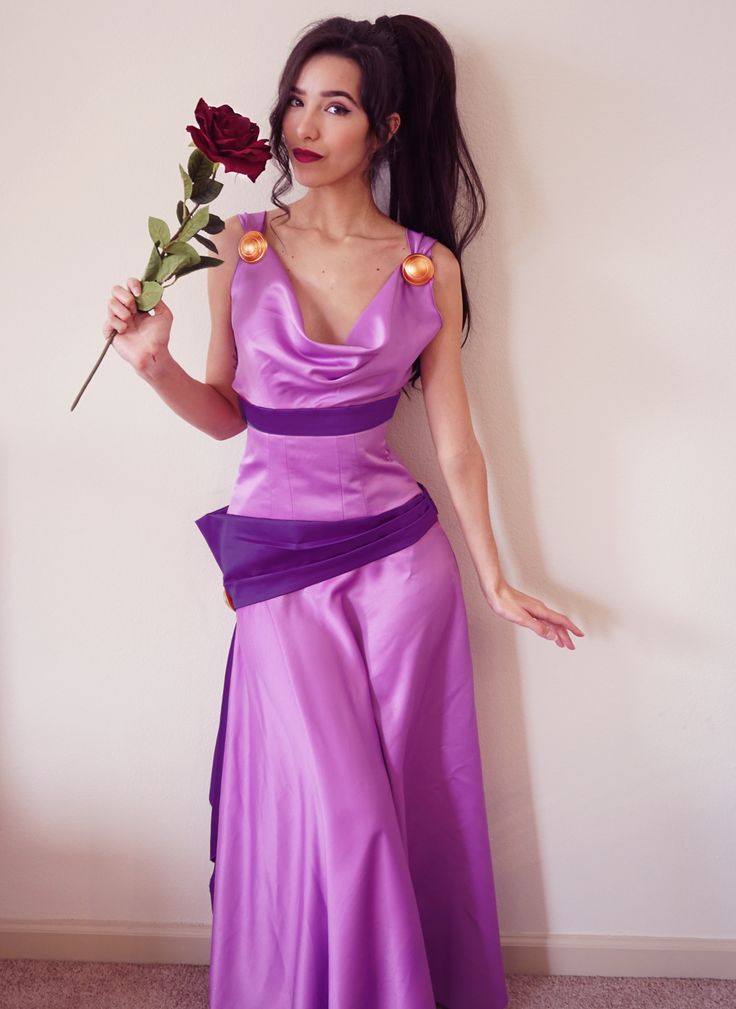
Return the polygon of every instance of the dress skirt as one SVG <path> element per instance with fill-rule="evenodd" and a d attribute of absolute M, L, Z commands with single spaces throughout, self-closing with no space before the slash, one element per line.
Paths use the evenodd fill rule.
<path fill-rule="evenodd" d="M 508 999 L 501 955 L 482 775 L 466 612 L 455 555 L 438 521 L 414 543 L 363 565 L 297 590 L 237 608 L 211 784 L 213 926 L 210 971 L 210 1009 L 433 1009 L 437 1001 L 452 1009 L 503 1009 Z"/>

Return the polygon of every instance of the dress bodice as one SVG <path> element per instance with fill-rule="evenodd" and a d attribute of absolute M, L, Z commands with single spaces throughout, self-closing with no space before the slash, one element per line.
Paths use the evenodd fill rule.
<path fill-rule="evenodd" d="M 442 320 L 434 300 L 432 276 L 420 283 L 409 282 L 400 263 L 360 314 L 343 344 L 317 342 L 306 335 L 300 308 L 286 267 L 264 239 L 265 252 L 255 259 L 238 258 L 231 283 L 231 316 L 238 357 L 233 387 L 243 402 L 274 409 L 345 407 L 377 401 L 399 392 L 411 376 L 412 363 L 441 328 Z M 228 510 L 235 513 L 282 518 L 335 519 L 371 515 L 404 502 L 417 493 L 417 481 L 386 445 L 387 422 L 349 434 L 296 436 L 262 431 L 250 424 L 246 430 L 246 444 Z M 410 256 L 428 256 L 435 239 L 406 228 Z M 244 232 L 255 231 L 265 236 L 266 212 L 238 214 Z"/>

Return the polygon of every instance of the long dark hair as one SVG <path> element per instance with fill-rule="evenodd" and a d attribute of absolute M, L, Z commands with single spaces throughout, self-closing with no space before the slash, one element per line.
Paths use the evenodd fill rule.
<path fill-rule="evenodd" d="M 362 72 L 360 99 L 369 121 L 369 129 L 380 143 L 369 165 L 369 182 L 373 193 L 384 165 L 388 174 L 388 215 L 402 226 L 431 236 L 449 248 L 460 262 L 463 250 L 478 233 L 486 213 L 486 196 L 463 134 L 456 105 L 456 76 L 454 56 L 448 41 L 434 25 L 418 16 L 400 14 L 392 16 L 382 15 L 373 22 L 334 16 L 309 22 L 288 57 L 279 80 L 278 95 L 269 119 L 271 129 L 270 148 L 281 173 L 272 190 L 271 201 L 289 216 L 288 206 L 279 200 L 293 185 L 282 126 L 291 88 L 304 62 L 318 53 L 329 52 L 354 60 Z M 471 326 L 469 298 L 461 269 L 463 347 Z M 387 117 L 395 111 L 400 115 L 400 126 L 388 143 Z M 410 381 L 413 388 L 420 376 L 419 358 L 413 364 Z M 462 187 L 463 201 L 457 200 Z"/>

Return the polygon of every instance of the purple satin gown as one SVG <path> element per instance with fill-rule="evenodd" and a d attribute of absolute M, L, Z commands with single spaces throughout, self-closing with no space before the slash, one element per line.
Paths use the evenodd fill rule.
<path fill-rule="evenodd" d="M 430 495 L 386 445 L 387 426 L 413 362 L 441 326 L 431 281 L 413 285 L 397 266 L 341 344 L 319 343 L 307 336 L 290 276 L 275 251 L 267 247 L 260 259 L 239 258 L 232 280 L 232 322 L 239 356 L 234 383 L 247 424 L 244 451 L 229 504 L 196 520 L 223 572 L 225 590 L 235 612 L 211 776 L 212 935 L 209 975 L 209 1009 L 434 1009 L 436 1001 L 451 1009 L 504 1009 L 507 1003 L 483 785 L 467 619 L 457 562 Z M 429 255 L 434 239 L 407 229 L 410 251 Z M 244 229 L 265 233 L 266 211 L 239 215 Z"/>

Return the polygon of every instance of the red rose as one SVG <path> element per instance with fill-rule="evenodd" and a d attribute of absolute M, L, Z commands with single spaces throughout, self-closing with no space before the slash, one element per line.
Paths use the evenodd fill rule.
<path fill-rule="evenodd" d="M 247 175 L 253 182 L 263 171 L 267 162 L 272 156 L 268 142 L 258 138 L 259 127 L 248 118 L 237 113 L 227 104 L 211 108 L 201 97 L 195 109 L 195 114 L 199 128 L 190 125 L 186 127 L 196 146 L 210 161 L 223 163 L 224 171 Z"/>

